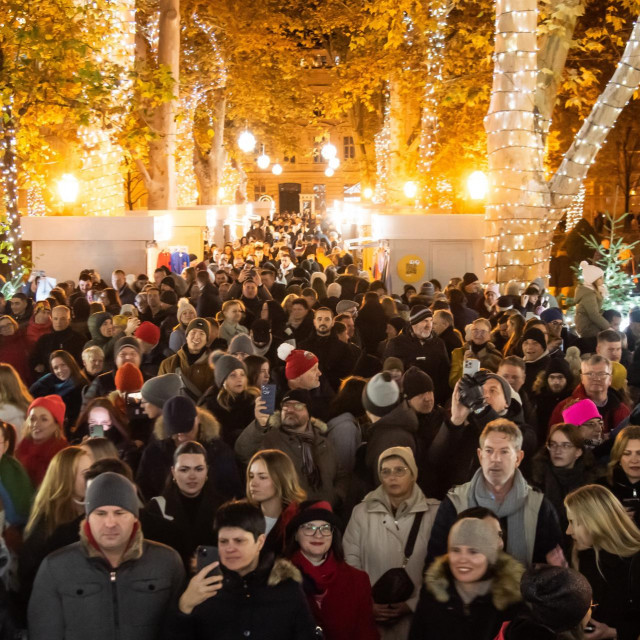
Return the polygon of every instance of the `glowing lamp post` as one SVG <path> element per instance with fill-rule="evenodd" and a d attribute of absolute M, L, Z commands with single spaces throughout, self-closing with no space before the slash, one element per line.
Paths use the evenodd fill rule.
<path fill-rule="evenodd" d="M 62 202 L 66 205 L 76 202 L 79 192 L 79 183 L 76 177 L 72 174 L 66 173 L 60 179 L 57 183 L 58 193 Z"/>
<path fill-rule="evenodd" d="M 275 175 L 281 175 L 283 171 L 283 167 L 278 163 L 277 163 L 273 165 L 272 169 L 272 173 Z"/>
<path fill-rule="evenodd" d="M 328 161 L 336 157 L 337 153 L 337 149 L 334 145 L 329 142 L 323 146 L 321 150 L 321 154 L 324 159 Z"/>
<path fill-rule="evenodd" d="M 467 178 L 467 186 L 470 198 L 473 200 L 481 200 L 485 199 L 488 191 L 488 180 L 486 175 L 481 171 L 475 171 Z"/>
<path fill-rule="evenodd" d="M 409 181 L 404 184 L 403 190 L 406 197 L 413 200 L 416 196 L 418 191 L 418 186 L 414 181 Z"/>
<path fill-rule="evenodd" d="M 257 164 L 260 169 L 265 170 L 269 167 L 270 161 L 270 157 L 263 152 L 257 159 Z"/>
<path fill-rule="evenodd" d="M 373 189 L 370 187 L 366 187 L 363 192 L 363 196 L 366 200 L 370 200 L 373 196 Z"/>
<path fill-rule="evenodd" d="M 333 171 L 335 170 L 330 167 L 327 167 L 324 172 L 326 177 L 331 177 L 333 176 L 335 172 Z"/>

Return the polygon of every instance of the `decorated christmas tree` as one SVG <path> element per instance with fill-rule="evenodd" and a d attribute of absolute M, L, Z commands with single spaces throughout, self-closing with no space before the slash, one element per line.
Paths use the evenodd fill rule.
<path fill-rule="evenodd" d="M 608 290 L 608 295 L 603 302 L 603 310 L 615 309 L 625 316 L 632 307 L 640 306 L 640 298 L 636 286 L 636 280 L 633 250 L 640 241 L 626 242 L 622 234 L 623 220 L 629 214 L 625 214 L 615 219 L 607 213 L 605 227 L 609 229 L 608 237 L 599 240 L 593 236 L 583 236 L 587 246 L 600 256 L 593 262 L 604 271 L 604 283 Z"/>

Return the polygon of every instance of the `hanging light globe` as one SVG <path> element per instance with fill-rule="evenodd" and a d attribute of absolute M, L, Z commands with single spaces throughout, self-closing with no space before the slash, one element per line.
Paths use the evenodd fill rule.
<path fill-rule="evenodd" d="M 255 149 L 256 141 L 255 137 L 252 133 L 245 129 L 238 138 L 238 145 L 242 152 L 249 153 Z"/>
<path fill-rule="evenodd" d="M 66 173 L 62 175 L 57 184 L 59 196 L 63 203 L 67 204 L 74 203 L 77 199 L 79 192 L 79 180 L 72 174 Z"/>
<path fill-rule="evenodd" d="M 333 176 L 335 172 L 333 171 L 335 170 L 330 167 L 328 167 L 324 172 L 326 177 L 331 177 Z"/>
<path fill-rule="evenodd" d="M 264 170 L 268 168 L 270 163 L 270 157 L 264 153 L 258 157 L 257 160 L 257 164 L 259 168 Z"/>
<path fill-rule="evenodd" d="M 283 171 L 283 170 L 282 166 L 278 163 L 277 163 L 273 165 L 272 169 L 272 173 L 275 175 L 281 175 Z"/>
<path fill-rule="evenodd" d="M 488 190 L 488 180 L 486 174 L 481 171 L 475 171 L 467 178 L 467 186 L 471 199 L 476 200 L 481 200 L 486 197 Z"/>
<path fill-rule="evenodd" d="M 333 169 L 334 170 L 338 169 L 340 165 L 340 161 L 338 157 L 334 157 L 329 160 L 328 164 L 329 168 Z"/>
<path fill-rule="evenodd" d="M 366 187 L 363 192 L 363 197 L 368 200 L 370 200 L 373 196 L 373 189 L 370 187 Z"/>
<path fill-rule="evenodd" d="M 332 143 L 327 143 L 322 147 L 321 152 L 322 157 L 326 160 L 330 160 L 337 155 L 337 149 Z"/>
<path fill-rule="evenodd" d="M 415 197 L 418 191 L 418 187 L 416 183 L 412 181 L 409 181 L 404 184 L 403 190 L 406 197 L 411 199 Z"/>

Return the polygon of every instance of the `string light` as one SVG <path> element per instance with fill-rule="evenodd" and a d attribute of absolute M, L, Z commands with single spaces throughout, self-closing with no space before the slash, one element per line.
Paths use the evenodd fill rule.
<path fill-rule="evenodd" d="M 383 94 L 384 109 L 383 112 L 383 125 L 380 131 L 374 135 L 374 140 L 376 163 L 376 181 L 373 198 L 373 202 L 377 204 L 386 202 L 388 187 L 388 175 L 390 160 L 391 141 L 390 128 L 390 111 L 388 85 L 386 85 Z"/>
<path fill-rule="evenodd" d="M 537 26 L 537 0 L 497 0 L 493 90 L 488 114 L 485 120 L 488 142 L 488 152 L 491 189 L 485 215 L 485 277 L 502 283 L 509 280 L 528 281 L 544 273 L 548 262 L 553 234 L 557 221 L 575 197 L 592 162 L 619 114 L 640 83 L 640 69 L 638 65 L 639 26 L 636 22 L 619 65 L 564 158 L 558 170 L 548 183 L 545 179 L 543 129 L 536 112 L 534 101 L 538 72 L 536 32 Z"/>
<path fill-rule="evenodd" d="M 584 184 L 582 184 L 577 194 L 574 198 L 566 214 L 566 221 L 565 230 L 567 233 L 575 227 L 578 222 L 582 219 L 586 192 L 586 188 Z"/>

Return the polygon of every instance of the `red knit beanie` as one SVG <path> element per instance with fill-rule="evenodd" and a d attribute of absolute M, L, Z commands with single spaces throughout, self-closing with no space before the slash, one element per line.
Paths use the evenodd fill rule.
<path fill-rule="evenodd" d="M 139 326 L 134 333 L 134 336 L 140 340 L 151 345 L 157 345 L 160 339 L 160 328 L 148 321 L 144 321 Z"/>
<path fill-rule="evenodd" d="M 27 415 L 29 414 L 32 408 L 41 407 L 49 411 L 58 425 L 63 428 L 66 409 L 65 403 L 59 395 L 52 394 L 34 399 L 28 408 Z"/>
<path fill-rule="evenodd" d="M 288 381 L 299 377 L 308 371 L 318 363 L 318 358 L 311 352 L 298 349 L 294 349 L 286 359 L 286 363 L 285 374 Z"/>
<path fill-rule="evenodd" d="M 124 393 L 130 393 L 140 391 L 145 381 L 139 368 L 130 362 L 126 362 L 117 371 L 115 375 L 115 385 L 117 390 Z"/>

